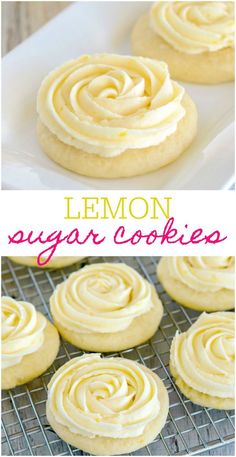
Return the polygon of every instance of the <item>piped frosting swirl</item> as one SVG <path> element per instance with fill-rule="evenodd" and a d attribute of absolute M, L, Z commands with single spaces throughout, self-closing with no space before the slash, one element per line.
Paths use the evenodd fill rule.
<path fill-rule="evenodd" d="M 160 409 L 160 403 L 158 397 L 158 387 L 153 375 L 146 370 L 140 365 L 130 360 L 121 358 L 101 358 L 99 354 L 91 354 L 75 358 L 66 363 L 55 373 L 48 386 L 48 407 L 57 422 L 68 428 L 72 433 L 79 434 L 92 438 L 97 436 L 117 438 L 127 438 L 141 435 L 150 422 L 158 416 Z"/>
<path fill-rule="evenodd" d="M 55 320 L 63 324 L 64 327 L 71 331 L 87 333 L 93 332 L 104 333 L 118 332 L 128 328 L 134 319 L 149 311 L 153 306 L 153 286 L 138 273 L 126 264 L 116 263 L 96 263 L 80 269 L 72 274 L 62 283 L 58 285 L 50 299 L 50 303 L 51 311 Z"/>
<path fill-rule="evenodd" d="M 44 330 L 46 326 L 46 319 L 42 314 L 37 312 L 33 305 L 24 301 L 16 301 L 10 297 L 4 296 L 1 300 L 2 328 L 2 367 L 6 368 L 14 366 L 20 363 L 24 356 L 36 352 L 42 345 L 44 341 Z"/>
<path fill-rule="evenodd" d="M 234 368 L 235 352 L 234 329 L 234 313 L 230 312 L 216 312 L 211 314 L 203 313 L 189 329 L 188 331 L 181 334 L 177 333 L 172 343 L 171 350 L 170 359 L 175 371 L 175 377 L 183 382 L 188 386 L 200 393 L 220 398 L 234 398 L 235 393 L 234 382 Z"/>
<path fill-rule="evenodd" d="M 190 257 L 175 256 L 171 257 L 166 257 L 169 273 L 172 278 L 177 280 L 194 290 L 201 292 L 216 292 L 222 289 L 234 290 L 234 268 L 235 262 L 234 257 L 212 256 L 194 256 Z"/>
<path fill-rule="evenodd" d="M 94 55 L 84 55 L 74 60 L 67 62 L 50 73 L 43 81 L 37 97 L 37 110 L 41 121 L 60 141 L 89 153 L 97 154 L 106 157 L 116 156 L 128 149 L 145 148 L 158 145 L 176 131 L 178 123 L 185 115 L 185 110 L 182 105 L 184 90 L 180 85 L 170 79 L 168 68 L 165 63 L 141 57 L 127 56 L 108 54 L 98 54 Z"/>
<path fill-rule="evenodd" d="M 195 2 L 181 1 L 165 2 L 159 1 L 152 6 L 149 17 L 151 29 L 165 40 L 169 44 L 178 51 L 188 54 L 198 54 L 206 52 L 214 52 L 229 47 L 234 47 L 234 4 L 230 1 L 220 2 L 222 1 L 207 1 L 209 2 L 199 1 Z"/>

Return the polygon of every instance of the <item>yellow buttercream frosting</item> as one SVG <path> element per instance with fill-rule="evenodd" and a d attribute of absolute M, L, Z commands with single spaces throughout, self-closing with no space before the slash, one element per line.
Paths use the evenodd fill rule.
<path fill-rule="evenodd" d="M 54 70 L 45 78 L 40 87 L 37 99 L 37 110 L 41 121 L 58 139 L 67 145 L 73 146 L 88 153 L 97 154 L 104 157 L 114 157 L 129 149 L 140 149 L 158 145 L 176 131 L 178 123 L 185 115 L 185 110 L 181 104 L 184 93 L 184 89 L 178 84 L 170 79 L 168 68 L 165 63 L 142 57 L 127 56 L 108 54 L 98 54 L 94 55 L 84 55 L 74 60 L 67 62 Z"/>
<path fill-rule="evenodd" d="M 44 339 L 44 330 L 46 326 L 46 319 L 42 314 L 37 312 L 33 305 L 24 301 L 16 301 L 10 297 L 4 296 L 1 300 L 2 328 L 2 365 L 3 369 L 14 366 L 20 363 L 23 357 L 36 351 L 43 345 Z"/>
<path fill-rule="evenodd" d="M 140 365 L 130 360 L 122 358 L 101 358 L 99 354 L 91 354 L 75 358 L 66 363 L 55 373 L 48 386 L 48 406 L 57 422 L 68 428 L 73 433 L 83 435 L 92 438 L 98 436 L 116 438 L 122 438 L 135 437 L 141 435 L 150 422 L 158 416 L 160 409 L 157 384 L 153 376 Z"/>
<path fill-rule="evenodd" d="M 183 1 L 163 2 L 159 1 L 154 4 L 150 11 L 150 27 L 169 44 L 178 51 L 188 54 L 199 54 L 205 52 L 214 52 L 225 48 L 234 46 L 234 4 L 230 1 L 220 2 L 222 1 L 194 2 Z"/>
<path fill-rule="evenodd" d="M 180 256 L 174 257 L 166 257 L 169 273 L 172 278 L 177 280 L 194 290 L 201 292 L 216 292 L 222 289 L 234 290 L 234 269 L 235 261 L 234 257 L 212 256 L 200 256 L 184 257 Z"/>
<path fill-rule="evenodd" d="M 50 305 L 52 314 L 55 320 L 62 324 L 66 328 L 71 331 L 88 333 L 93 332 L 108 333 L 121 331 L 129 327 L 129 326 L 135 318 L 149 311 L 153 306 L 152 285 L 133 269 L 125 264 L 117 263 L 97 263 L 85 267 L 73 273 L 62 283 L 58 285 L 50 299 Z"/>
<path fill-rule="evenodd" d="M 235 342 L 234 339 L 234 313 L 230 312 L 217 312 L 209 314 L 202 313 L 195 323 L 190 327 L 188 331 L 181 334 L 177 333 L 172 343 L 171 349 L 170 360 L 174 369 L 175 377 L 178 382 L 182 382 L 189 387 L 202 394 L 206 394 L 210 396 L 225 399 L 233 399 L 235 394 L 234 379 Z"/>

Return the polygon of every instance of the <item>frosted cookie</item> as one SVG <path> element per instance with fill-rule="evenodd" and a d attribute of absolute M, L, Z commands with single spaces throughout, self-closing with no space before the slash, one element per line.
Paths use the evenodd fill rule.
<path fill-rule="evenodd" d="M 117 351 L 133 347 L 146 341 L 156 332 L 163 314 L 163 308 L 154 287 L 137 272 L 125 264 L 117 263 L 97 263 L 85 267 L 73 273 L 62 283 L 58 285 L 50 299 L 51 312 L 56 326 L 61 335 L 72 344 L 84 350 L 98 352 L 108 352 Z"/>
<path fill-rule="evenodd" d="M 145 446 L 154 440 L 164 426 L 167 418 L 169 402 L 166 388 L 160 378 L 149 369 L 133 361 L 122 358 L 101 358 L 99 354 L 91 354 L 72 359 L 60 368 L 53 376 L 48 386 L 48 398 L 46 408 L 47 419 L 54 430 L 63 440 L 85 452 L 97 455 L 114 455 L 127 454 Z"/>
<path fill-rule="evenodd" d="M 234 80 L 234 6 L 232 1 L 220 2 L 216 1 L 200 2 L 179 1 L 167 2 L 158 1 L 152 6 L 149 12 L 140 17 L 135 26 L 132 33 L 132 47 L 134 54 L 165 61 L 168 65 L 172 77 L 184 81 L 207 84 L 215 84 Z"/>
<path fill-rule="evenodd" d="M 27 256 L 23 257 L 17 256 L 13 257 L 9 256 L 9 259 L 16 263 L 32 267 L 45 268 L 62 268 L 73 264 L 83 259 L 85 257 L 77 257 L 71 256 L 73 257 L 59 256 L 53 257 L 47 264 L 40 266 L 37 262 L 37 257 L 35 256 Z"/>
<path fill-rule="evenodd" d="M 59 349 L 59 336 L 56 329 L 41 313 L 36 311 L 35 307 L 30 303 L 22 301 L 17 301 L 9 297 L 2 297 L 1 304 L 2 326 L 2 353 L 1 357 L 2 363 L 2 389 L 10 389 L 22 384 L 24 384 L 36 378 L 46 371 L 53 362 Z"/>
<path fill-rule="evenodd" d="M 177 333 L 172 342 L 170 353 L 170 369 L 177 385 L 183 394 L 194 403 L 205 407 L 209 407 L 219 409 L 234 409 L 235 390 L 234 367 L 235 352 L 234 331 L 234 313 L 230 312 L 218 312 L 209 314 L 205 313 L 201 314 L 197 321 L 185 333 Z"/>
<path fill-rule="evenodd" d="M 67 62 L 53 71 L 44 79 L 39 90 L 37 100 L 38 121 L 37 130 L 39 141 L 44 152 L 53 160 L 65 168 L 82 175 L 103 178 L 114 178 L 141 175 L 155 170 L 175 160 L 190 144 L 195 136 L 197 127 L 197 114 L 195 105 L 182 86 L 171 80 L 166 63 L 141 57 L 106 54 L 83 55 L 77 59 Z"/>
<path fill-rule="evenodd" d="M 234 257 L 207 256 L 199 257 L 186 257 L 178 256 L 176 257 L 162 257 L 157 267 L 157 275 L 159 280 L 169 295 L 180 304 L 198 311 L 219 311 L 228 310 L 234 308 L 234 268 L 235 262 Z"/>

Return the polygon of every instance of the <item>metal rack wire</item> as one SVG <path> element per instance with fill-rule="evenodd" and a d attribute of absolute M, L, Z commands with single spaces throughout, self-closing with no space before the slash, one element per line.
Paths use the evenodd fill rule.
<path fill-rule="evenodd" d="M 78 266 L 90 263 L 105 261 L 117 262 L 122 261 L 133 267 L 156 286 L 157 291 L 163 303 L 165 312 L 160 327 L 152 339 L 146 343 L 134 348 L 123 351 L 119 355 L 132 359 L 144 364 L 160 376 L 168 390 L 170 402 L 170 407 L 167 423 L 159 436 L 149 445 L 132 455 L 183 455 L 188 454 L 195 455 L 203 454 L 212 449 L 234 442 L 234 419 L 233 412 L 208 409 L 195 405 L 181 394 L 171 378 L 168 365 L 169 361 L 169 350 L 171 342 L 176 330 L 185 331 L 198 316 L 197 312 L 183 308 L 170 299 L 158 282 L 156 276 L 156 266 L 158 259 L 150 257 L 118 257 L 106 258 L 90 257 L 79 263 Z M 45 406 L 47 395 L 47 385 L 54 372 L 69 359 L 83 353 L 68 343 L 62 340 L 59 353 L 55 361 L 48 371 L 30 383 L 2 393 L 2 455 L 86 455 L 62 441 L 50 427 L 47 421 L 45 413 Z M 8 258 L 2 258 L 2 284 L 3 294 L 11 296 L 18 299 L 30 301 L 42 312 L 50 318 L 48 306 L 49 298 L 58 283 L 65 279 L 76 267 L 75 265 L 59 270 L 44 270 L 36 268 L 29 268 L 14 264 Z"/>

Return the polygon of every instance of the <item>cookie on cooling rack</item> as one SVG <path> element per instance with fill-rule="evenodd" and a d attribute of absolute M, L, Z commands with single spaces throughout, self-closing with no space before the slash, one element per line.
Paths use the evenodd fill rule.
<path fill-rule="evenodd" d="M 234 308 L 234 269 L 235 261 L 234 257 L 213 256 L 205 257 L 195 256 L 189 257 L 176 256 L 178 257 L 162 257 L 157 267 L 157 275 L 164 288 L 170 296 L 180 304 L 198 311 L 222 311 Z"/>
<path fill-rule="evenodd" d="M 24 384 L 36 378 L 46 371 L 55 359 L 59 349 L 59 336 L 57 330 L 41 313 L 36 311 L 35 307 L 30 303 L 23 301 L 17 301 L 9 297 L 3 296 L 1 302 L 2 326 L 2 353 L 1 357 L 2 363 L 2 389 L 10 389 L 22 384 Z"/>
<path fill-rule="evenodd" d="M 197 2 L 181 1 L 159 1 L 151 6 L 149 11 L 139 18 L 132 32 L 132 47 L 134 54 L 165 61 L 168 65 L 172 77 L 179 80 L 202 84 L 215 84 L 234 80 L 234 1 L 201 1 Z"/>
<path fill-rule="evenodd" d="M 62 256 L 58 256 L 54 257 L 45 265 L 39 266 L 37 262 L 37 257 L 35 256 L 24 256 L 26 257 L 14 256 L 16 257 L 9 256 L 8 258 L 12 260 L 14 262 L 18 264 L 24 265 L 32 267 L 45 268 L 62 268 L 73 264 L 83 259 L 85 257 L 76 257 L 72 256 L 70 257 Z"/>
<path fill-rule="evenodd" d="M 185 332 L 181 333 L 177 333 L 172 342 L 170 353 L 170 370 L 180 391 L 194 403 L 206 407 L 229 410 L 234 409 L 235 397 L 235 380 L 234 373 L 235 367 L 234 363 L 235 355 L 234 326 L 234 322 L 235 316 L 233 312 L 217 312 L 209 314 L 202 313 L 195 323 Z"/>
<path fill-rule="evenodd" d="M 72 274 L 62 283 L 58 285 L 50 299 L 50 306 L 55 325 L 62 336 L 73 345 L 85 350 L 97 352 L 108 352 L 117 351 L 133 347 L 146 341 L 156 332 L 163 314 L 163 308 L 153 285 L 151 284 L 132 268 L 125 264 L 117 263 L 96 263 L 80 269 Z"/>
<path fill-rule="evenodd" d="M 60 368 L 53 376 L 48 386 L 48 397 L 46 411 L 48 421 L 60 438 L 83 451 L 96 455 L 114 455 L 127 454 L 145 446 L 154 440 L 164 426 L 167 418 L 169 402 L 166 388 L 160 378 L 149 369 L 133 361 L 123 358 L 103 358 L 98 354 L 92 354 L 72 359 Z"/>
<path fill-rule="evenodd" d="M 96 54 L 94 55 L 84 55 L 65 63 L 48 74 L 42 83 L 38 93 L 37 102 L 38 121 L 37 128 L 38 140 L 43 150 L 50 158 L 63 167 L 81 175 L 102 178 L 112 178 L 136 176 L 154 171 L 177 159 L 193 141 L 197 128 L 197 111 L 194 103 L 184 88 L 170 78 L 166 63 L 141 57 L 107 54 Z"/>

